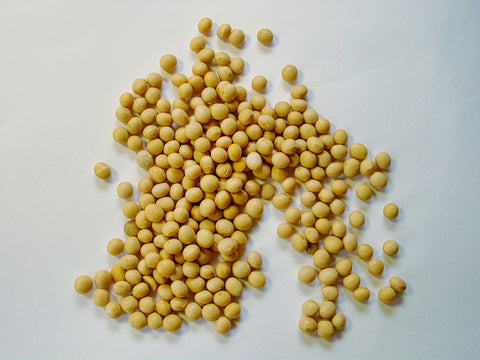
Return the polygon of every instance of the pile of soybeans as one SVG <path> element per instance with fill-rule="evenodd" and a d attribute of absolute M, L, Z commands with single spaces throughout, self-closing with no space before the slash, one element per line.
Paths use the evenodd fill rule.
<path fill-rule="evenodd" d="M 355 256 L 368 263 L 367 268 L 371 276 L 380 276 L 385 268 L 383 262 L 373 257 L 373 247 L 365 243 L 361 244 L 349 228 L 362 228 L 366 219 L 360 209 L 348 213 L 348 225 L 343 219 L 347 191 L 353 191 L 360 201 L 368 201 L 388 184 L 387 172 L 391 162 L 389 154 L 382 152 L 369 159 L 366 147 L 359 143 L 348 144 L 348 133 L 341 128 L 330 133 L 330 122 L 307 105 L 308 88 L 301 84 L 291 85 L 290 101 L 277 101 L 273 107 L 268 106 L 264 93 L 268 80 L 260 74 L 251 79 L 253 94 L 248 98 L 247 89 L 235 83 L 245 68 L 245 60 L 207 47 L 207 38 L 213 32 L 211 19 L 203 18 L 198 24 L 199 35 L 191 40 L 190 47 L 198 59 L 191 67 L 191 75 L 176 73 L 177 59 L 171 53 L 160 57 L 161 73 L 153 73 L 133 81 L 132 91 L 121 94 L 115 116 L 122 124 L 113 131 L 114 140 L 135 152 L 138 165 L 149 173 L 138 181 L 139 200 L 133 202 L 134 187 L 126 181 L 117 184 L 118 197 L 127 200 L 123 205 L 125 240 L 115 238 L 108 242 L 106 251 L 120 260 L 109 270 L 100 270 L 92 277 L 82 274 L 75 280 L 74 289 L 81 294 L 89 293 L 95 287 L 92 298 L 96 306 L 105 307 L 106 314 L 114 319 L 126 314 L 133 329 L 152 328 L 174 332 L 180 329 L 184 321 L 195 321 L 201 318 L 213 322 L 217 333 L 226 334 L 241 314 L 240 299 L 245 287 L 262 288 L 267 281 L 262 271 L 262 255 L 257 251 L 245 252 L 249 232 L 262 215 L 266 200 L 284 212 L 285 222 L 278 225 L 277 234 L 281 239 L 290 239 L 293 250 L 313 256 L 313 266 L 302 266 L 298 272 L 298 280 L 310 284 L 318 277 L 322 285 L 323 301 L 307 300 L 300 306 L 304 315 L 299 321 L 299 328 L 306 333 L 315 333 L 324 338 L 331 338 L 346 325 L 346 317 L 335 307 L 340 287 L 353 292 L 354 301 L 367 302 L 371 291 L 360 283 L 360 276 L 352 271 L 352 263 L 348 256 Z M 378 300 L 391 304 L 407 287 L 403 280 L 393 275 L 388 285 L 378 291 Z M 244 32 L 225 23 L 217 27 L 216 37 L 241 48 L 245 40 Z M 296 83 L 298 71 L 294 65 L 287 63 L 279 73 L 285 82 Z M 168 80 L 177 90 L 178 97 L 171 100 L 162 97 L 161 84 Z M 275 37 L 269 29 L 260 29 L 256 37 L 263 46 L 270 46 Z M 112 172 L 107 164 L 100 162 L 93 168 L 99 179 L 108 179 Z M 383 243 L 383 252 L 388 256 L 395 256 L 400 248 L 395 240 L 388 240 Z M 390 221 L 397 217 L 399 210 L 395 203 L 384 206 L 384 216 Z M 301 209 L 291 205 L 292 197 L 300 187 Z M 368 182 L 352 186 L 367 177 Z"/>

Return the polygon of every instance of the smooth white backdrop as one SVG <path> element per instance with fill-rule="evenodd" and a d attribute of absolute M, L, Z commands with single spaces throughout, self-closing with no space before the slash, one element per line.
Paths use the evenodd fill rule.
<path fill-rule="evenodd" d="M 479 270 L 478 211 L 480 83 L 480 4 L 475 1 L 327 1 L 305 2 L 281 1 L 135 1 L 49 1 L 0 2 L 0 102 L 3 112 L 0 121 L 1 260 L 0 265 L 0 357 L 6 359 L 161 358 L 228 359 L 369 358 L 388 359 L 479 358 Z M 229 336 L 218 336 L 210 323 L 189 324 L 176 334 L 148 330 L 134 331 L 125 320 L 111 320 L 85 296 L 75 294 L 72 286 L 75 276 L 113 265 L 116 261 L 104 251 L 107 240 L 123 235 L 122 201 L 115 196 L 115 185 L 124 179 L 136 183 L 143 174 L 135 165 L 134 154 L 112 141 L 111 132 L 117 124 L 114 115 L 119 93 L 128 90 L 133 79 L 159 69 L 158 60 L 163 53 L 175 53 L 180 60 L 179 70 L 189 73 L 194 56 L 188 48 L 189 40 L 196 35 L 196 23 L 202 16 L 210 16 L 216 25 L 227 22 L 247 32 L 246 46 L 239 50 L 212 37 L 208 39 L 212 48 L 243 56 L 249 65 L 240 80 L 246 85 L 255 74 L 265 74 L 271 82 L 266 95 L 271 103 L 288 98 L 289 87 L 281 81 L 280 71 L 285 63 L 295 63 L 300 70 L 300 81 L 308 86 L 310 106 L 332 121 L 334 128 L 346 128 L 351 140 L 365 143 L 371 154 L 387 150 L 393 157 L 389 188 L 366 205 L 350 197 L 347 209 L 364 209 L 368 223 L 359 234 L 361 241 L 372 243 L 381 259 L 380 243 L 389 238 L 397 239 L 402 248 L 396 259 L 385 259 L 387 269 L 382 279 L 374 279 L 365 272 L 365 264 L 354 259 L 354 266 L 374 294 L 394 273 L 406 279 L 409 289 L 394 306 L 380 305 L 373 295 L 367 306 L 353 301 L 350 293 L 341 291 L 338 308 L 347 315 L 348 327 L 331 342 L 299 333 L 300 302 L 308 298 L 321 299 L 318 280 L 311 286 L 300 284 L 295 276 L 300 265 L 311 264 L 311 257 L 295 253 L 287 242 L 276 237 L 275 228 L 283 215 L 267 206 L 264 218 L 250 236 L 249 249 L 257 249 L 265 256 L 266 290 L 246 292 L 241 301 L 243 316 Z M 108 162 L 115 172 L 110 182 L 99 181 L 91 171 L 96 160 Z M 399 220 L 392 224 L 381 216 L 382 205 L 393 200 L 402 208 Z M 271 27 L 276 37 L 272 47 L 261 46 L 255 39 L 257 29 Z M 166 95 L 174 92 L 166 85 Z"/>

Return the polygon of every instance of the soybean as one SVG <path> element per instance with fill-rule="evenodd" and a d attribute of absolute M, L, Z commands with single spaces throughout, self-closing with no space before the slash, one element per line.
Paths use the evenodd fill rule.
<path fill-rule="evenodd" d="M 392 220 L 396 218 L 398 216 L 399 210 L 397 205 L 392 203 L 389 203 L 388 205 L 387 203 L 383 209 L 383 215 L 388 219 Z"/>
<path fill-rule="evenodd" d="M 353 295 L 356 300 L 362 302 L 364 302 L 368 300 L 370 296 L 370 291 L 365 287 L 358 287 L 353 291 Z"/>
<path fill-rule="evenodd" d="M 314 281 L 317 275 L 317 273 L 315 269 L 309 266 L 304 266 L 299 269 L 298 274 L 298 279 L 302 282 L 306 284 L 308 284 Z"/>
<path fill-rule="evenodd" d="M 271 30 L 265 28 L 261 28 L 257 33 L 257 40 L 261 43 L 266 45 L 270 44 L 273 40 L 273 34 Z"/>
<path fill-rule="evenodd" d="M 111 170 L 109 166 L 106 164 L 102 162 L 97 162 L 94 167 L 94 172 L 97 177 L 101 179 L 105 180 L 109 178 L 111 174 Z"/>
<path fill-rule="evenodd" d="M 387 240 L 383 245 L 383 250 L 386 255 L 392 256 L 396 255 L 399 249 L 399 246 L 397 242 L 393 240 Z"/>
<path fill-rule="evenodd" d="M 293 65 L 291 64 L 285 65 L 281 72 L 282 77 L 285 81 L 290 82 L 294 82 L 297 78 L 298 72 L 297 68 Z"/>
<path fill-rule="evenodd" d="M 198 22 L 198 26 L 197 27 L 199 32 L 205 34 L 209 33 L 212 27 L 212 21 L 210 18 L 206 17 L 204 17 Z"/>
<path fill-rule="evenodd" d="M 87 275 L 81 275 L 76 278 L 76 279 L 74 283 L 74 288 L 77 293 L 81 294 L 85 294 L 91 291 L 91 290 L 93 286 L 93 282 L 91 278 Z"/>
<path fill-rule="evenodd" d="M 300 330 L 309 333 L 316 332 L 320 337 L 330 338 L 345 326 L 346 316 L 336 312 L 337 282 L 342 276 L 344 287 L 351 290 L 356 301 L 367 301 L 371 292 L 365 287 L 360 287 L 360 277 L 352 271 L 352 263 L 348 258 L 339 259 L 333 267 L 333 258 L 343 250 L 357 253 L 360 258 L 368 262 L 368 271 L 377 277 L 384 272 L 383 261 L 373 258 L 373 249 L 367 244 L 358 245 L 358 240 L 336 216 L 342 216 L 346 209 L 345 196 L 359 174 L 369 177 L 369 183 L 354 187 L 356 196 L 363 201 L 371 199 L 374 193 L 387 187 L 389 177 L 383 172 L 391 167 L 391 157 L 383 151 L 369 160 L 367 148 L 361 143 L 348 144 L 349 137 L 344 129 L 336 129 L 332 135 L 330 122 L 307 105 L 308 87 L 303 84 L 291 84 L 291 101 L 280 101 L 270 107 L 264 94 L 256 93 L 249 97 L 246 88 L 235 84 L 235 75 L 243 73 L 245 60 L 206 47 L 206 37 L 199 35 L 190 40 L 190 49 L 196 53 L 198 61 L 193 64 L 191 77 L 175 72 L 178 62 L 173 54 L 162 55 L 159 62 L 162 70 L 171 73 L 170 83 L 177 88 L 177 98 L 172 101 L 162 98 L 162 75 L 155 73 L 133 80 L 130 92 L 121 93 L 115 115 L 122 124 L 113 131 L 113 140 L 136 152 L 137 165 L 149 173 L 138 182 L 139 201 L 128 201 L 123 205 L 126 241 L 116 238 L 108 241 L 107 250 L 112 256 L 123 255 L 111 271 L 99 270 L 93 280 L 85 274 L 75 279 L 74 290 L 83 294 L 91 291 L 94 281 L 97 288 L 91 296 L 95 304 L 106 308 L 108 317 L 118 318 L 122 312 L 130 314 L 129 322 L 133 328 L 140 329 L 147 325 L 154 330 L 164 326 L 166 331 L 178 331 L 183 320 L 175 313 L 183 311 L 188 320 L 195 321 L 202 316 L 209 321 L 215 321 L 215 330 L 222 335 L 231 330 L 232 320 L 239 317 L 241 309 L 233 300 L 241 295 L 246 281 L 254 288 L 264 288 L 267 279 L 261 270 L 263 259 L 257 251 L 249 252 L 244 262 L 240 257 L 247 244 L 247 233 L 262 216 L 265 200 L 271 200 L 274 207 L 285 212 L 285 222 L 278 225 L 277 234 L 282 238 L 290 238 L 294 251 L 311 253 L 315 267 L 303 266 L 298 273 L 299 281 L 312 283 L 317 275 L 323 285 L 322 293 L 325 300 L 319 305 L 311 299 L 301 305 L 304 316 L 299 323 Z M 245 43 L 245 32 L 222 23 L 216 31 L 217 37 L 239 48 Z M 391 277 L 387 287 L 378 292 L 379 300 L 388 303 L 407 288 L 405 282 L 397 277 Z M 291 83 L 297 82 L 298 69 L 289 63 L 281 71 L 282 80 Z M 133 185 L 125 181 L 117 185 L 117 195 L 127 201 L 134 195 Z M 351 227 L 362 228 L 366 218 L 360 210 L 352 210 L 348 216 Z M 257 75 L 251 81 L 252 90 L 262 93 L 269 84 L 264 75 Z M 274 36 L 271 30 L 264 28 L 257 31 L 257 40 L 264 45 L 272 44 Z M 94 165 L 95 175 L 102 179 L 110 178 L 112 171 L 105 162 Z M 210 34 L 214 22 L 205 16 L 196 24 L 200 34 Z M 298 182 L 306 187 L 300 197 L 302 209 L 290 206 Z M 391 239 L 382 245 L 385 255 L 394 256 L 398 251 L 398 244 Z M 394 219 L 398 216 L 398 206 L 388 203 L 383 210 L 385 218 Z M 120 303 L 110 300 L 109 289 L 113 282 L 113 294 L 123 297 Z M 281 183 L 283 192 L 278 194 L 268 178 Z M 218 253 L 221 258 L 216 268 L 211 265 Z M 155 305 L 151 295 L 155 290 L 160 299 Z M 307 228 L 295 233 L 299 224 Z M 330 188 L 324 186 L 332 180 Z"/>
<path fill-rule="evenodd" d="M 394 276 L 389 279 L 389 283 L 390 287 L 394 289 L 397 293 L 401 293 L 405 291 L 407 287 L 406 283 L 400 277 Z"/>
<path fill-rule="evenodd" d="M 386 304 L 388 304 L 394 301 L 396 297 L 396 293 L 394 289 L 393 288 L 389 286 L 390 287 L 385 287 L 379 290 L 378 293 L 378 299 L 382 302 Z"/>

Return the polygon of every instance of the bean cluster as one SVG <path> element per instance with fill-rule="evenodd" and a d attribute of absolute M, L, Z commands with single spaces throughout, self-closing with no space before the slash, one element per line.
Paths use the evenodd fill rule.
<path fill-rule="evenodd" d="M 93 277 L 82 275 L 75 280 L 75 290 L 82 294 L 90 292 L 95 284 L 92 301 L 114 319 L 128 313 L 130 325 L 137 330 L 147 326 L 153 329 L 179 330 L 184 319 L 195 321 L 202 318 L 215 323 L 215 330 L 222 335 L 231 330 L 233 321 L 239 318 L 241 311 L 238 301 L 246 285 L 255 288 L 265 287 L 266 279 L 262 271 L 262 255 L 252 250 L 244 257 L 249 231 L 263 215 L 264 201 L 271 201 L 274 207 L 285 212 L 285 221 L 277 226 L 279 238 L 290 239 L 294 250 L 312 255 L 314 266 L 303 266 L 297 276 L 301 282 L 310 283 L 318 277 L 323 285 L 323 302 L 319 305 L 313 300 L 306 300 L 302 306 L 303 316 L 298 324 L 302 331 L 330 338 L 345 326 L 346 317 L 337 311 L 338 283 L 351 290 L 358 301 L 368 301 L 370 290 L 360 286 L 360 277 L 352 271 L 352 264 L 348 257 L 335 261 L 341 251 L 357 252 L 359 258 L 368 262 L 368 271 L 375 276 L 382 274 L 384 266 L 381 260 L 372 258 L 374 249 L 368 244 L 358 245 L 357 237 L 349 231 L 341 218 L 346 208 L 344 200 L 352 181 L 364 175 L 369 181 L 356 186 L 355 195 L 364 202 L 387 186 L 388 178 L 385 173 L 391 162 L 389 154 L 381 153 L 369 160 L 367 148 L 358 142 L 348 146 L 348 135 L 344 129 L 330 130 L 330 122 L 307 105 L 308 88 L 302 84 L 291 84 L 290 101 L 280 101 L 269 107 L 263 93 L 269 82 L 262 74 L 251 79 L 252 94 L 249 98 L 247 89 L 235 83 L 246 65 L 243 58 L 207 47 L 207 37 L 212 34 L 213 21 L 203 17 L 197 27 L 200 34 L 190 41 L 190 49 L 198 56 L 191 68 L 191 75 L 176 72 L 177 58 L 172 54 L 163 55 L 159 62 L 163 73 L 153 73 L 133 81 L 130 92 L 121 93 L 115 116 L 123 124 L 112 131 L 114 140 L 135 152 L 137 165 L 149 173 L 136 184 L 140 194 L 134 202 L 134 186 L 124 181 L 117 186 L 117 195 L 126 201 L 123 206 L 125 241 L 115 237 L 107 245 L 107 253 L 120 258 L 110 271 L 100 270 Z M 239 48 L 244 44 L 245 33 L 223 23 L 215 30 L 218 38 Z M 391 277 L 389 286 L 379 291 L 379 299 L 387 304 L 407 287 L 401 278 Z M 285 82 L 296 83 L 298 71 L 294 65 L 287 64 L 279 73 Z M 366 221 L 361 210 L 352 210 L 348 216 L 349 226 L 360 229 Z M 177 91 L 177 97 L 171 101 L 161 95 L 163 81 L 170 81 Z M 275 37 L 269 29 L 261 29 L 256 36 L 263 45 L 271 44 Z M 111 173 L 107 164 L 96 163 L 94 170 L 99 179 L 108 179 Z M 394 256 L 400 247 L 390 239 L 382 246 L 386 255 Z M 396 219 L 398 206 L 389 203 L 384 210 L 385 218 Z M 298 188 L 300 192 L 301 209 L 290 205 Z M 280 194 L 273 183 L 280 183 Z"/>

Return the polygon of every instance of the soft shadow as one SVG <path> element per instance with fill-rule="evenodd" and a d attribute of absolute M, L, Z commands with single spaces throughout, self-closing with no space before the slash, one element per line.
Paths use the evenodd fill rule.
<path fill-rule="evenodd" d="M 388 172 L 392 172 L 396 170 L 398 168 L 398 164 L 396 160 L 396 159 L 391 157 L 391 163 L 388 169 L 386 170 L 382 170 L 384 171 L 388 173 Z"/>
<path fill-rule="evenodd" d="M 85 308 L 89 307 L 93 304 L 92 299 L 92 295 L 93 291 L 88 292 L 90 293 L 85 294 L 81 294 L 73 293 L 75 302 L 77 307 Z"/>
<path fill-rule="evenodd" d="M 249 318 L 250 315 L 248 309 L 243 306 L 241 306 L 241 311 L 240 316 L 239 318 L 234 321 L 242 323 Z"/>
<path fill-rule="evenodd" d="M 265 89 L 263 91 L 259 92 L 263 94 L 270 93 L 274 90 L 274 86 L 272 82 L 271 81 L 267 81 L 267 85 Z"/>
<path fill-rule="evenodd" d="M 362 209 L 362 212 L 364 216 L 365 220 L 364 224 L 360 227 L 361 231 L 363 232 L 367 231 L 370 227 L 371 224 L 370 223 L 369 217 L 366 216 L 366 211 Z"/>
<path fill-rule="evenodd" d="M 250 36 L 244 32 L 245 36 L 245 38 L 244 43 L 240 46 L 233 46 L 236 48 L 242 50 L 248 47 L 250 44 L 252 40 Z"/>
<path fill-rule="evenodd" d="M 262 297 L 264 292 L 271 290 L 272 286 L 273 286 L 270 277 L 265 276 L 266 278 L 266 283 L 264 286 L 264 287 L 258 289 L 253 287 L 250 285 L 248 285 L 248 289 L 252 296 L 258 299 L 258 298 Z"/>
<path fill-rule="evenodd" d="M 314 345 L 318 343 L 318 336 L 315 332 L 311 334 L 308 334 L 301 331 L 299 331 L 299 335 L 304 343 L 309 346 L 316 346 Z"/>
<path fill-rule="evenodd" d="M 273 50 L 274 47 L 278 46 L 279 42 L 279 41 L 278 37 L 274 35 L 272 42 L 269 44 L 264 44 L 257 41 L 257 46 L 260 51 L 264 54 L 270 54 Z"/>
<path fill-rule="evenodd" d="M 375 276 L 369 273 L 368 270 L 366 270 L 368 274 L 368 281 L 373 287 L 378 288 L 385 286 L 384 284 L 388 281 L 385 281 L 388 279 L 387 275 L 384 273 L 388 270 L 385 268 L 383 273 L 380 275 L 379 276 Z"/>
<path fill-rule="evenodd" d="M 261 268 L 262 272 L 268 271 L 270 267 L 270 263 L 269 259 L 262 254 L 261 253 L 262 259 L 262 264 Z M 267 278 L 267 280 L 267 285 L 269 282 Z"/>
<path fill-rule="evenodd" d="M 334 346 L 335 336 L 331 339 L 327 339 L 319 338 L 318 342 L 325 348 L 327 349 L 331 349 Z"/>
<path fill-rule="evenodd" d="M 175 71 L 174 69 L 174 73 L 183 73 L 185 70 L 185 64 L 182 60 L 177 58 L 177 65 Z"/>
<path fill-rule="evenodd" d="M 398 208 L 398 214 L 396 218 L 392 219 L 388 219 L 384 217 L 386 221 L 390 223 L 395 224 L 404 220 L 405 216 L 405 213 L 403 209 L 399 207 Z"/>
<path fill-rule="evenodd" d="M 249 63 L 244 60 L 245 63 L 244 68 L 241 74 L 237 75 L 238 76 L 245 76 L 250 74 L 251 72 L 251 67 Z M 248 92 L 248 98 L 252 97 L 251 96 L 250 92 L 249 94 Z"/>
<path fill-rule="evenodd" d="M 294 85 L 301 84 L 305 82 L 305 76 L 304 72 L 297 67 L 297 79 L 293 82 L 291 83 Z M 310 88 L 309 91 L 310 93 Z"/>
<path fill-rule="evenodd" d="M 116 319 L 110 319 L 107 315 L 107 318 L 111 321 L 107 321 L 107 326 L 113 331 L 118 331 L 124 326 L 129 326 L 128 321 L 128 316 L 125 316 L 125 314 L 121 314 L 123 315 Z"/>
<path fill-rule="evenodd" d="M 118 181 L 119 177 L 118 173 L 115 169 L 111 168 L 111 174 L 109 178 L 104 180 L 105 179 L 99 179 L 99 178 L 95 176 L 94 178 L 95 184 L 96 187 L 101 190 L 105 190 L 109 188 L 112 184 Z"/>
<path fill-rule="evenodd" d="M 383 314 L 389 316 L 393 314 L 395 310 L 395 307 L 400 305 L 403 303 L 403 299 L 402 295 L 397 295 L 397 296 L 393 302 L 388 304 L 382 303 L 384 302 L 379 301 L 379 306 Z"/>
<path fill-rule="evenodd" d="M 397 263 L 398 259 L 403 258 L 405 255 L 403 246 L 399 246 L 399 249 L 396 255 L 391 256 L 384 254 L 383 255 L 384 262 L 389 266 L 393 266 Z"/>
<path fill-rule="evenodd" d="M 386 193 L 392 192 L 394 189 L 394 183 L 391 178 L 391 177 L 388 176 L 388 174 L 384 174 L 387 176 L 388 180 L 387 184 L 385 188 L 379 191 Z"/>
<path fill-rule="evenodd" d="M 308 90 L 307 94 L 305 98 L 306 101 L 310 103 L 314 101 L 316 95 L 316 91 L 315 91 L 307 86 Z"/>

